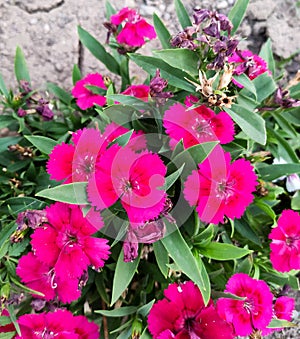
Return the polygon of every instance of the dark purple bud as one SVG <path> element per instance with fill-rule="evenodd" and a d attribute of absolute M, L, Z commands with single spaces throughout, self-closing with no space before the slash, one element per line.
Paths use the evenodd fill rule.
<path fill-rule="evenodd" d="M 16 222 L 18 227 L 17 228 L 18 231 L 27 229 L 28 227 L 34 229 L 38 228 L 39 227 L 44 223 L 48 221 L 45 210 L 29 210 L 19 213 Z"/>
<path fill-rule="evenodd" d="M 17 112 L 17 114 L 19 117 L 23 117 L 27 115 L 27 113 L 24 109 L 20 108 L 19 108 Z"/>
<path fill-rule="evenodd" d="M 289 108 L 296 107 L 300 107 L 300 100 L 289 97 L 289 91 L 287 90 L 283 90 L 280 86 L 276 91 L 274 97 L 274 102 L 281 106 L 283 108 Z"/>
<path fill-rule="evenodd" d="M 227 42 L 227 47 L 226 56 L 230 56 L 235 52 L 239 42 L 237 39 L 229 39 Z"/>
<path fill-rule="evenodd" d="M 150 84 L 150 95 L 155 97 L 157 94 L 162 92 L 168 85 L 168 81 L 160 76 L 160 70 L 158 69 L 157 68 L 155 77 L 151 79 Z"/>
<path fill-rule="evenodd" d="M 129 228 L 126 238 L 123 244 L 124 262 L 130 262 L 136 259 L 138 255 L 138 240 L 135 234 L 131 228 Z"/>
<path fill-rule="evenodd" d="M 211 22 L 211 24 L 203 29 L 203 32 L 208 35 L 214 37 L 219 37 L 220 35 L 219 26 L 217 22 Z"/>
<path fill-rule="evenodd" d="M 19 84 L 20 86 L 20 88 L 23 94 L 27 94 L 31 92 L 32 90 L 28 81 L 24 80 L 20 80 Z"/>
<path fill-rule="evenodd" d="M 231 22 L 226 15 L 222 14 L 218 14 L 218 19 L 220 23 L 220 29 L 223 31 L 227 31 L 228 33 L 229 36 L 233 27 L 232 23 Z"/>
<path fill-rule="evenodd" d="M 204 21 L 211 16 L 211 11 L 210 11 L 207 9 L 203 9 L 197 10 L 199 9 L 194 9 L 194 13 L 193 15 L 194 19 L 194 23 L 197 25 L 201 24 Z"/>
<path fill-rule="evenodd" d="M 52 120 L 54 116 L 54 112 L 50 109 L 49 105 L 45 105 L 44 108 L 43 113 L 42 111 L 42 116 L 46 122 L 47 121 Z"/>

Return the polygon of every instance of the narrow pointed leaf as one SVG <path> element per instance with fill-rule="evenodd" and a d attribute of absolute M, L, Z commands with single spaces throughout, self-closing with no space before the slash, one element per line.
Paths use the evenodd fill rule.
<path fill-rule="evenodd" d="M 30 77 L 26 62 L 25 57 L 21 48 L 19 46 L 16 48 L 16 52 L 14 61 L 14 65 L 15 75 L 18 82 L 19 82 L 22 80 L 28 81 L 30 84 Z"/>
<path fill-rule="evenodd" d="M 70 94 L 66 91 L 60 87 L 56 85 L 53 83 L 47 83 L 47 87 L 50 92 L 52 93 L 59 99 L 64 103 L 67 105 L 70 105 L 71 101 L 73 98 L 71 94 Z"/>
<path fill-rule="evenodd" d="M 95 312 L 108 317 L 121 317 L 135 313 L 136 313 L 138 308 L 135 306 L 125 306 L 123 307 L 118 308 L 111 310 L 95 310 Z"/>
<path fill-rule="evenodd" d="M 170 48 L 171 47 L 170 43 L 171 35 L 170 33 L 164 24 L 158 16 L 154 13 L 153 16 L 153 21 L 155 29 L 155 30 L 163 48 L 166 49 Z"/>
<path fill-rule="evenodd" d="M 239 259 L 251 253 L 252 251 L 247 249 L 238 247 L 230 244 L 222 243 L 212 242 L 205 247 L 201 247 L 200 250 L 201 254 L 208 258 L 222 261 L 227 260 Z"/>
<path fill-rule="evenodd" d="M 154 252 L 158 266 L 162 274 L 165 278 L 167 278 L 169 269 L 167 265 L 169 264 L 169 258 L 167 250 L 165 248 L 161 242 L 162 241 L 158 241 L 154 243 L 153 242 L 153 246 Z"/>
<path fill-rule="evenodd" d="M 77 64 L 76 63 L 73 67 L 72 76 L 72 81 L 73 85 L 75 85 L 77 81 L 81 80 L 82 77 L 81 72 Z"/>
<path fill-rule="evenodd" d="M 185 7 L 181 1 L 179 0 L 175 0 L 175 8 L 178 19 L 183 29 L 189 26 L 192 26 L 192 22 L 191 21 L 188 13 Z"/>
<path fill-rule="evenodd" d="M 272 49 L 272 43 L 270 38 L 268 38 L 268 39 L 262 46 L 259 55 L 262 58 L 267 62 L 268 69 L 272 72 L 273 76 L 275 76 L 275 62 Z"/>
<path fill-rule="evenodd" d="M 53 149 L 57 144 L 58 143 L 54 140 L 47 137 L 32 135 L 25 135 L 25 138 L 29 141 L 39 150 L 43 153 L 48 155 L 49 154 L 50 154 Z"/>
<path fill-rule="evenodd" d="M 235 3 L 235 4 L 231 10 L 228 15 L 228 17 L 231 21 L 233 25 L 233 28 L 231 32 L 231 35 L 233 35 L 239 27 L 246 13 L 246 12 L 248 6 L 249 0 L 237 0 Z"/>
<path fill-rule="evenodd" d="M 0 94 L 5 95 L 3 96 L 8 97 L 9 93 L 6 86 L 3 78 L 1 74 L 0 75 Z"/>

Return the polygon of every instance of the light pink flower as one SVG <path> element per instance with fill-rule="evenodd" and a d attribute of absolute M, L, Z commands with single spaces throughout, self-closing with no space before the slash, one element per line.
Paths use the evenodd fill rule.
<path fill-rule="evenodd" d="M 121 147 L 118 145 L 113 145 L 103 154 L 97 163 L 94 176 L 89 179 L 87 191 L 89 200 L 93 206 L 101 210 L 110 207 L 119 199 L 129 218 L 132 223 L 140 223 L 157 217 L 163 209 L 166 198 L 166 193 L 162 188 L 164 184 L 164 177 L 166 173 L 166 167 L 158 155 L 145 151 L 139 154 L 134 152 L 128 147 Z"/>
<path fill-rule="evenodd" d="M 279 218 L 277 223 L 277 227 L 273 228 L 270 233 L 268 238 L 272 240 L 270 246 L 271 250 L 270 259 L 274 268 L 278 271 L 283 272 L 287 272 L 293 269 L 300 270 L 300 214 L 292 210 L 284 210 Z"/>
<path fill-rule="evenodd" d="M 118 43 L 122 45 L 126 45 L 132 47 L 140 47 L 145 44 L 145 38 L 152 39 L 156 38 L 156 33 L 153 26 L 151 25 L 134 10 L 133 9 L 123 8 L 118 13 L 114 14 L 111 18 L 111 23 L 118 26 L 124 22 L 126 23 L 119 33 L 116 38 Z"/>
<path fill-rule="evenodd" d="M 44 294 L 44 297 L 34 295 L 35 297 L 47 300 L 52 300 L 56 298 L 63 303 L 69 303 L 79 298 L 81 294 L 79 287 L 79 283 L 78 279 L 73 279 L 69 277 L 65 278 L 65 276 L 57 277 L 54 269 L 47 264 L 42 262 L 31 252 L 26 255 L 22 256 L 19 260 L 16 272 L 20 277 L 22 282 L 26 284 L 29 288 Z"/>
<path fill-rule="evenodd" d="M 170 136 L 171 140 L 170 144 L 172 148 L 176 145 L 176 143 L 182 139 L 185 148 L 187 148 L 200 143 L 211 141 L 219 141 L 223 144 L 227 143 L 233 140 L 234 132 L 234 124 L 229 115 L 225 112 L 220 112 L 219 114 L 215 114 L 212 110 L 204 105 L 202 105 L 194 109 L 186 107 L 179 103 L 176 103 L 166 111 L 163 120 L 163 124 L 166 130 L 166 133 Z"/>
<path fill-rule="evenodd" d="M 83 217 L 81 209 L 77 206 L 57 202 L 46 209 L 47 213 L 48 223 L 41 228 L 36 229 L 32 236 L 31 244 L 35 254 L 39 260 L 55 269 L 56 277 L 65 279 L 70 278 L 70 279 L 79 278 L 88 267 L 90 265 L 97 269 L 104 267 L 104 261 L 109 257 L 109 246 L 106 239 L 91 237 L 97 230 Z"/>
<path fill-rule="evenodd" d="M 16 336 L 16 339 L 34 339 L 47 338 L 70 339 L 98 339 L 100 334 L 99 326 L 94 323 L 90 322 L 83 316 L 74 316 L 69 310 L 59 310 L 59 309 L 54 312 L 35 314 L 26 314 L 21 316 L 18 320 L 21 332 L 21 336 Z"/>
<path fill-rule="evenodd" d="M 221 338 L 227 339 L 234 338 L 232 327 L 225 321 L 220 318 L 211 299 L 205 307 L 199 288 L 193 282 L 189 281 L 182 284 L 172 283 L 164 292 L 165 298 L 153 305 L 148 317 L 148 328 L 154 339 L 165 339 L 172 338 L 185 339 L 194 338 L 192 339 L 200 338 L 204 339 Z"/>
<path fill-rule="evenodd" d="M 88 86 L 94 86 L 106 90 L 107 88 L 103 80 L 103 77 L 98 73 L 91 73 L 84 78 L 76 82 L 76 83 L 72 90 L 72 95 L 77 99 L 76 102 L 79 107 L 83 110 L 85 110 L 91 107 L 96 104 L 100 106 L 104 106 L 106 104 L 106 100 L 105 96 L 95 93 L 92 89 L 88 89 Z"/>
<path fill-rule="evenodd" d="M 238 159 L 230 164 L 230 154 L 224 152 L 221 146 L 216 146 L 204 162 L 199 165 L 199 171 L 194 170 L 187 179 L 184 185 L 184 194 L 185 198 L 191 206 L 195 206 L 200 218 L 203 222 L 212 223 L 216 224 L 220 222 L 224 222 L 224 217 L 232 218 L 240 218 L 249 204 L 251 203 L 254 197 L 252 193 L 257 185 L 257 177 L 250 162 L 243 159 Z"/>
<path fill-rule="evenodd" d="M 272 318 L 272 304 L 273 296 L 267 284 L 263 281 L 254 279 L 243 273 L 237 273 L 230 278 L 227 283 L 225 292 L 233 294 L 240 297 L 244 297 L 244 300 L 238 300 L 227 298 L 220 298 L 217 302 L 217 308 L 220 316 L 228 322 L 233 324 L 236 335 L 244 336 L 248 336 L 255 330 L 264 330 L 269 324 Z"/>
<path fill-rule="evenodd" d="M 126 88 L 121 94 L 130 96 L 138 98 L 146 102 L 148 101 L 149 91 L 150 93 L 150 87 L 147 85 L 139 84 L 141 85 L 131 85 Z"/>
<path fill-rule="evenodd" d="M 228 58 L 228 63 L 236 63 L 237 65 L 234 70 L 233 74 L 238 75 L 245 74 L 252 80 L 265 72 L 272 73 L 268 70 L 266 61 L 259 56 L 253 53 L 249 50 L 238 50 L 233 53 L 233 55 Z M 238 87 L 242 88 L 244 87 L 233 78 L 233 83 L 235 83 Z"/>

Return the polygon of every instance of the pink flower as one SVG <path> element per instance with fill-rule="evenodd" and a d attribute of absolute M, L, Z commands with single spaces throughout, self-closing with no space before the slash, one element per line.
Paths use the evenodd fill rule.
<path fill-rule="evenodd" d="M 300 214 L 292 210 L 284 210 L 278 220 L 277 227 L 273 228 L 269 236 L 272 241 L 270 245 L 271 251 L 270 255 L 270 259 L 274 268 L 278 271 L 283 272 L 287 272 L 293 269 L 300 270 Z"/>
<path fill-rule="evenodd" d="M 16 269 L 16 273 L 20 276 L 22 282 L 26 284 L 30 288 L 36 291 L 40 292 L 44 294 L 44 299 L 49 300 L 53 300 L 56 296 L 63 303 L 69 303 L 76 300 L 80 297 L 81 293 L 78 287 L 79 283 L 78 279 L 72 279 L 68 277 L 65 279 L 62 275 L 60 278 L 56 276 L 54 268 L 51 268 L 49 265 L 42 262 L 30 251 L 28 254 L 21 257 L 19 261 L 18 265 Z M 35 297 L 40 298 L 38 295 L 34 295 Z"/>
<path fill-rule="evenodd" d="M 183 139 L 184 148 L 187 148 L 200 143 L 211 141 L 219 141 L 223 144 L 227 143 L 233 140 L 234 132 L 234 124 L 229 115 L 225 112 L 216 113 L 204 105 L 202 105 L 194 109 L 190 109 L 185 107 L 179 103 L 177 103 L 170 107 L 165 113 L 163 123 L 167 133 L 171 139 L 171 147 L 175 146 L 177 142 Z"/>
<path fill-rule="evenodd" d="M 250 335 L 255 330 L 264 330 L 269 324 L 272 317 L 272 304 L 273 296 L 267 284 L 263 281 L 254 279 L 243 273 L 237 273 L 230 278 L 227 283 L 225 292 L 233 294 L 240 297 L 244 297 L 244 300 L 238 300 L 227 298 L 220 298 L 217 302 L 217 308 L 220 316 L 228 322 L 233 324 L 236 335 L 245 336 Z"/>
<path fill-rule="evenodd" d="M 72 279 L 79 278 L 88 267 L 90 265 L 97 269 L 104 267 L 104 261 L 109 257 L 109 247 L 105 239 L 90 236 L 97 231 L 83 216 L 80 207 L 57 202 L 46 209 L 47 213 L 48 223 L 41 228 L 36 229 L 32 236 L 31 244 L 35 254 L 40 261 L 54 268 L 56 277 L 64 279 Z"/>
<path fill-rule="evenodd" d="M 79 107 L 83 110 L 85 110 L 91 107 L 95 104 L 102 106 L 106 105 L 106 100 L 105 96 L 96 93 L 97 91 L 96 89 L 97 87 L 101 89 L 106 90 L 107 88 L 105 84 L 101 75 L 97 73 L 91 73 L 84 78 L 76 82 L 75 86 L 72 90 L 72 95 L 77 98 L 76 102 Z M 89 86 L 94 86 L 95 90 L 87 88 Z"/>
<path fill-rule="evenodd" d="M 197 338 L 205 339 L 220 338 L 229 339 L 234 337 L 232 327 L 225 321 L 220 318 L 211 299 L 205 307 L 199 288 L 193 282 L 189 281 L 182 284 L 172 283 L 164 292 L 165 298 L 153 305 L 148 317 L 148 328 L 154 339 L 161 339 L 176 338 L 180 339 Z"/>
<path fill-rule="evenodd" d="M 200 218 L 203 222 L 212 223 L 216 224 L 220 222 L 224 222 L 224 217 L 232 218 L 240 218 L 248 205 L 252 202 L 253 198 L 252 192 L 254 191 L 257 184 L 257 177 L 250 162 L 243 159 L 238 159 L 230 164 L 230 154 L 224 152 L 220 146 L 216 146 L 203 163 L 199 164 L 199 171 L 194 170 L 187 179 L 184 185 L 184 194 L 185 198 L 191 206 L 195 206 Z"/>
<path fill-rule="evenodd" d="M 227 59 L 229 63 L 236 63 L 237 65 L 235 69 L 233 74 L 238 75 L 245 74 L 252 80 L 266 72 L 272 73 L 268 70 L 266 61 L 257 55 L 252 53 L 250 50 L 238 50 L 233 53 L 233 55 Z M 232 80 L 238 87 L 243 88 L 243 85 L 239 84 L 236 80 Z"/>
<path fill-rule="evenodd" d="M 120 94 L 127 95 L 138 98 L 146 102 L 148 101 L 149 91 L 150 93 L 150 87 L 147 85 L 139 84 L 141 85 L 130 85 Z"/>
<path fill-rule="evenodd" d="M 132 223 L 140 223 L 157 217 L 163 209 L 166 198 L 166 193 L 162 188 L 164 184 L 164 177 L 166 173 L 166 167 L 158 155 L 145 151 L 139 154 L 135 153 L 128 147 L 123 148 L 118 145 L 112 145 L 101 157 L 97 163 L 95 174 L 89 181 L 87 190 L 89 200 L 93 206 L 101 210 L 111 206 L 119 199 L 129 218 Z"/>
<path fill-rule="evenodd" d="M 119 33 L 116 38 L 118 43 L 122 45 L 125 45 L 133 47 L 140 47 L 145 44 L 145 38 L 153 39 L 156 38 L 156 33 L 153 26 L 146 22 L 146 20 L 139 15 L 134 9 L 123 8 L 117 13 L 111 17 L 111 23 L 118 26 L 125 21 L 125 25 L 124 26 Z"/>
<path fill-rule="evenodd" d="M 54 312 L 35 314 L 26 314 L 21 316 L 18 321 L 21 332 L 21 336 L 17 336 L 16 339 L 34 339 L 47 338 L 70 339 L 95 339 L 99 338 L 99 326 L 94 323 L 89 322 L 84 316 L 74 316 L 69 310 L 59 310 L 59 309 Z"/>

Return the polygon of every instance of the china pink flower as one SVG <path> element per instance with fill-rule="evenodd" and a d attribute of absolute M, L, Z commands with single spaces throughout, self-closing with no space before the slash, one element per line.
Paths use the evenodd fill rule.
<path fill-rule="evenodd" d="M 234 70 L 233 74 L 238 75 L 245 74 L 252 80 L 262 74 L 266 72 L 270 72 L 267 67 L 267 62 L 259 56 L 253 53 L 249 50 L 236 50 L 233 55 L 228 58 L 228 63 L 236 63 L 237 65 Z M 243 85 L 239 84 L 234 78 L 232 81 L 239 87 L 243 89 Z"/>
<path fill-rule="evenodd" d="M 200 143 L 211 141 L 219 141 L 223 144 L 227 143 L 233 140 L 234 132 L 234 124 L 229 115 L 225 112 L 220 112 L 219 114 L 215 114 L 212 110 L 204 105 L 202 105 L 194 109 L 186 107 L 179 103 L 176 103 L 166 111 L 163 120 L 163 124 L 166 130 L 166 133 L 170 136 L 171 140 L 170 144 L 172 148 L 176 145 L 176 143 L 182 139 L 185 148 L 187 148 Z"/>
<path fill-rule="evenodd" d="M 131 85 L 126 88 L 121 94 L 130 96 L 135 97 L 147 102 L 150 90 L 150 87 L 147 85 L 139 84 L 141 85 Z"/>
<path fill-rule="evenodd" d="M 101 157 L 97 163 L 95 173 L 89 180 L 87 189 L 89 202 L 98 209 L 102 210 L 111 206 L 120 199 L 121 204 L 128 214 L 129 220 L 133 223 L 145 222 L 158 216 L 163 209 L 166 198 L 166 193 L 163 188 L 166 171 L 166 167 L 158 155 L 147 151 L 136 153 L 126 146 L 123 148 L 116 144 L 108 149 Z"/>
<path fill-rule="evenodd" d="M 117 26 L 125 22 L 124 26 L 118 34 L 116 38 L 118 43 L 122 45 L 126 45 L 132 47 L 140 47 L 145 44 L 145 38 L 152 39 L 156 38 L 156 33 L 153 26 L 151 25 L 134 10 L 127 8 L 123 8 L 117 13 L 111 16 L 111 23 Z"/>
<path fill-rule="evenodd" d="M 106 104 L 106 100 L 105 96 L 96 93 L 97 91 L 87 86 L 93 86 L 100 89 L 106 90 L 107 88 L 105 84 L 102 76 L 98 73 L 91 73 L 84 78 L 76 82 L 76 83 L 72 90 L 72 95 L 77 99 L 76 102 L 79 107 L 83 110 L 85 110 L 91 107 L 96 104 L 100 106 L 104 106 Z"/>
<path fill-rule="evenodd" d="M 104 266 L 104 261 L 109 257 L 109 246 L 106 239 L 91 237 L 97 231 L 89 221 L 83 217 L 81 209 L 76 205 L 71 205 L 58 202 L 46 208 L 48 223 L 44 224 L 42 228 L 36 229 L 32 235 L 31 245 L 35 254 L 40 261 L 54 268 L 55 272 L 57 278 L 67 279 L 73 279 L 78 278 L 87 270 L 88 266 L 93 266 L 96 270 Z"/>
<path fill-rule="evenodd" d="M 211 299 L 206 307 L 203 300 L 200 290 L 193 282 L 189 281 L 182 284 L 172 283 L 164 292 L 165 298 L 153 305 L 148 317 L 148 328 L 154 339 L 163 339 L 176 338 L 180 339 L 199 338 L 203 339 L 222 338 L 227 339 L 234 338 L 232 326 L 219 317 L 219 316 Z"/>
<path fill-rule="evenodd" d="M 257 185 L 257 177 L 250 162 L 243 159 L 239 159 L 231 163 L 231 158 L 229 153 L 225 153 L 221 147 L 217 145 L 203 163 L 199 164 L 199 170 L 194 170 L 184 183 L 184 194 L 185 198 L 191 206 L 195 206 L 200 218 L 203 222 L 212 223 L 216 224 L 220 222 L 224 222 L 224 217 L 232 218 L 240 218 L 249 204 L 251 203 L 254 197 L 252 193 Z"/>
<path fill-rule="evenodd" d="M 300 217 L 299 213 L 292 210 L 284 210 L 279 218 L 277 223 L 277 227 L 273 228 L 270 233 L 268 238 L 272 240 L 270 246 L 271 250 L 270 257 L 271 262 L 274 268 L 278 271 L 283 272 L 287 272 L 293 269 L 300 270 Z"/>
<path fill-rule="evenodd" d="M 254 279 L 243 273 L 237 273 L 230 278 L 227 283 L 225 292 L 233 294 L 237 296 L 245 298 L 244 300 L 238 300 L 227 298 L 219 298 L 217 302 L 217 308 L 221 317 L 234 326 L 236 336 L 237 335 L 244 336 L 248 336 L 255 330 L 264 330 L 269 324 L 272 318 L 272 311 L 273 309 L 272 304 L 273 296 L 267 284 L 263 281 Z"/>
<path fill-rule="evenodd" d="M 48 264 L 41 262 L 31 251 L 26 255 L 22 256 L 19 260 L 16 270 L 16 272 L 20 277 L 22 282 L 24 283 L 30 288 L 45 295 L 42 297 L 46 300 L 52 300 L 56 298 L 64 303 L 69 303 L 79 298 L 81 294 L 79 287 L 79 283 L 78 279 L 71 279 L 67 276 L 66 280 L 62 275 L 60 278 L 56 276 L 54 268 L 50 267 Z M 33 296 L 41 298 L 38 294 Z"/>
<path fill-rule="evenodd" d="M 54 312 L 34 314 L 26 314 L 21 316 L 18 320 L 21 332 L 21 336 L 17 336 L 16 339 L 34 339 L 47 338 L 70 339 L 98 339 L 100 334 L 99 327 L 97 324 L 90 322 L 83 316 L 74 316 L 69 310 L 59 310 L 59 309 Z"/>

